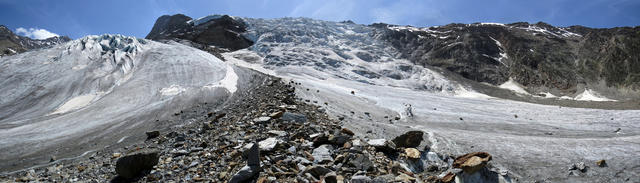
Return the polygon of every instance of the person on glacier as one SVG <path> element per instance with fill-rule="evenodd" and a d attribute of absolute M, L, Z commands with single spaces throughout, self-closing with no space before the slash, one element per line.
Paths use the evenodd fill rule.
<path fill-rule="evenodd" d="M 412 105 L 410 104 L 404 103 L 405 109 L 405 115 L 408 117 L 413 117 L 412 109 Z"/>

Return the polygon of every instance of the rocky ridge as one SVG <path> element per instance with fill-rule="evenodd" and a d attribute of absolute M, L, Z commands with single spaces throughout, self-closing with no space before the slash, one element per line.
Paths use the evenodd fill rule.
<path fill-rule="evenodd" d="M 49 38 L 42 40 L 36 40 L 26 37 L 17 35 L 5 26 L 0 24 L 0 56 L 6 56 L 20 53 L 25 52 L 32 49 L 47 47 L 70 41 L 71 39 L 66 36 L 62 36 Z"/>
<path fill-rule="evenodd" d="M 127 182 L 131 181 L 144 182 L 451 182 L 457 179 L 469 181 L 493 181 L 512 182 L 507 171 L 494 168 L 489 161 L 492 156 L 481 152 L 464 155 L 457 158 L 429 151 L 429 142 L 423 139 L 422 131 L 411 131 L 392 140 L 378 139 L 368 139 L 347 129 L 341 127 L 342 121 L 329 118 L 322 107 L 316 106 L 303 102 L 295 97 L 294 91 L 297 84 L 293 81 L 285 83 L 275 78 L 266 80 L 264 85 L 248 93 L 253 96 L 224 109 L 207 113 L 202 120 L 191 122 L 167 131 L 151 131 L 146 133 L 147 140 L 119 149 L 98 151 L 80 159 L 66 160 L 57 160 L 53 156 L 49 166 L 24 170 L 0 176 L 0 181 L 21 182 L 41 181 L 50 182 L 88 181 L 93 182 Z M 175 116 L 183 115 L 177 112 Z"/>
<path fill-rule="evenodd" d="M 640 33 L 640 27 L 590 28 L 581 26 L 555 27 L 543 22 L 533 24 L 518 22 L 509 24 L 489 23 L 459 24 L 419 28 L 417 27 L 382 24 L 372 24 L 377 28 L 374 37 L 387 41 L 394 47 L 401 51 L 403 56 L 418 65 L 439 67 L 458 74 L 473 81 L 490 83 L 497 86 L 511 79 L 523 85 L 528 92 L 535 94 L 548 92 L 557 96 L 578 94 L 585 89 L 593 89 L 612 96 L 626 96 L 631 95 L 640 88 L 637 75 L 640 71 Z"/>

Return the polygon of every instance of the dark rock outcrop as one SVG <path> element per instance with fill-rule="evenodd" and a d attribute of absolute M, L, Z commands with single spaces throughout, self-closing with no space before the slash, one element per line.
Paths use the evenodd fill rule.
<path fill-rule="evenodd" d="M 159 41 L 166 40 L 172 40 L 198 48 L 206 51 L 218 53 L 228 50 L 233 51 L 249 47 L 254 43 L 240 34 L 246 31 L 246 24 L 241 20 L 225 15 L 218 16 L 218 15 L 207 16 L 202 19 L 193 19 L 182 14 L 171 15 L 165 15 L 158 18 L 151 31 L 145 38 Z"/>
<path fill-rule="evenodd" d="M 421 28 L 407 28 L 384 24 L 375 24 L 369 26 L 377 28 L 376 38 L 386 41 L 401 52 L 404 57 L 419 65 L 443 68 L 470 80 L 498 85 L 507 81 L 511 78 L 534 92 L 554 90 L 561 94 L 573 94 L 581 87 L 610 87 L 621 89 L 640 89 L 640 34 L 640 27 L 624 27 L 597 29 L 579 26 L 557 27 L 541 22 L 534 24 L 520 22 L 509 24 L 451 24 L 437 27 Z"/>

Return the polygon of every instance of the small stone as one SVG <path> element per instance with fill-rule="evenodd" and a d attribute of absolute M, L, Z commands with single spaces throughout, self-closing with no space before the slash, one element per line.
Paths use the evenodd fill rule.
<path fill-rule="evenodd" d="M 271 130 L 267 132 L 267 133 L 278 136 L 278 137 L 282 137 L 287 136 L 288 133 L 284 131 L 275 130 Z"/>
<path fill-rule="evenodd" d="M 273 119 L 277 119 L 283 116 L 284 112 L 282 111 L 278 111 L 273 113 L 272 113 L 268 116 L 271 117 Z"/>
<path fill-rule="evenodd" d="M 145 133 L 147 137 L 147 140 L 155 138 L 159 136 L 160 134 L 160 132 L 158 131 L 149 131 Z"/>
<path fill-rule="evenodd" d="M 112 158 L 118 158 L 123 154 L 119 153 L 115 152 L 117 153 L 113 153 L 112 156 Z"/>
<path fill-rule="evenodd" d="M 261 117 L 253 119 L 253 122 L 257 123 L 261 123 L 268 122 L 271 118 L 267 116 L 262 116 L 264 117 Z"/>
<path fill-rule="evenodd" d="M 586 166 L 586 164 L 584 162 L 580 162 L 574 165 L 576 166 L 574 167 L 578 168 L 576 169 L 584 173 L 585 172 L 587 171 L 588 166 Z"/>
<path fill-rule="evenodd" d="M 395 181 L 404 182 L 412 182 L 416 179 L 406 174 L 402 173 L 399 173 L 401 174 L 395 177 Z"/>
<path fill-rule="evenodd" d="M 361 175 L 355 175 L 357 176 L 353 176 L 350 181 L 352 183 L 370 183 L 372 182 L 371 178 L 367 177 L 369 176 Z"/>
<path fill-rule="evenodd" d="M 286 121 L 302 123 L 305 123 L 307 120 L 306 116 L 301 114 L 288 112 L 284 112 L 284 113 L 281 118 L 281 120 Z"/>
<path fill-rule="evenodd" d="M 607 164 L 605 160 L 603 159 L 596 161 L 596 165 L 598 165 L 600 167 L 607 167 Z"/>
<path fill-rule="evenodd" d="M 440 179 L 441 182 L 445 183 L 449 183 L 454 181 L 455 180 L 455 176 L 456 176 L 454 173 L 450 172 L 448 172 L 445 176 Z"/>
<path fill-rule="evenodd" d="M 349 155 L 352 156 L 349 161 L 348 164 L 358 170 L 367 171 L 373 168 L 374 165 L 367 155 L 361 154 L 358 154 L 354 155 Z"/>
<path fill-rule="evenodd" d="M 420 153 L 417 149 L 413 148 L 405 148 L 405 153 L 407 156 L 408 157 L 414 159 L 419 159 L 420 157 Z"/>
<path fill-rule="evenodd" d="M 331 162 L 334 160 L 331 155 L 333 150 L 333 147 L 330 145 L 322 145 L 312 151 L 312 155 L 315 163 L 319 163 L 322 164 Z"/>
<path fill-rule="evenodd" d="M 341 131 L 342 133 L 352 136 L 354 135 L 354 132 L 347 128 L 342 128 Z"/>
<path fill-rule="evenodd" d="M 276 146 L 279 142 L 276 138 L 272 137 L 259 142 L 258 144 L 261 151 L 272 151 Z"/>
<path fill-rule="evenodd" d="M 312 167 L 307 167 L 304 172 L 305 173 L 310 173 L 314 178 L 319 179 L 323 176 L 330 172 L 331 172 L 331 170 L 322 166 L 310 166 Z"/>

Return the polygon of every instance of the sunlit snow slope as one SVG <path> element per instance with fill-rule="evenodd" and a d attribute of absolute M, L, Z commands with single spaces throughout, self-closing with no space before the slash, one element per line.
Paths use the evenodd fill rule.
<path fill-rule="evenodd" d="M 118 35 L 87 36 L 86 37 L 46 49 L 0 58 L 0 140 L 0 166 L 4 170 L 14 169 L 22 163 L 44 159 L 48 161 L 49 156 L 61 153 L 79 153 L 100 149 L 106 146 L 119 143 L 133 134 L 139 136 L 151 126 L 159 125 L 150 122 L 158 120 L 198 101 L 219 101 L 223 102 L 237 90 L 238 77 L 232 66 L 226 64 L 208 53 L 179 44 L 168 44 Z"/>

